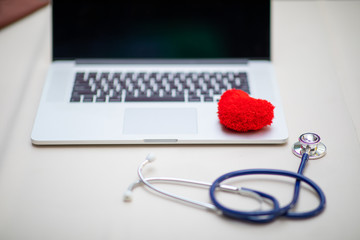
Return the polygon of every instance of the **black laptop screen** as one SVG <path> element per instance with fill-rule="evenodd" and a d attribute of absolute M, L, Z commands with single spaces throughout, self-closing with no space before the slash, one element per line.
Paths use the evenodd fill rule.
<path fill-rule="evenodd" d="M 234 59 L 242 58 L 257 59 L 270 59 L 270 1 L 237 1 L 225 3 L 209 1 L 205 3 L 183 2 L 162 3 L 158 2 L 140 3 L 133 1 L 95 1 L 91 0 L 77 1 L 53 0 L 53 60 L 68 59 L 112 59 L 116 58 L 125 59 Z"/>

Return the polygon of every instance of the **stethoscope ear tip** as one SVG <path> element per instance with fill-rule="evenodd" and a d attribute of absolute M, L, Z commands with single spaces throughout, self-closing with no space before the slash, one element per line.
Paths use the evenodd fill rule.
<path fill-rule="evenodd" d="M 128 190 L 124 193 L 123 197 L 123 201 L 126 202 L 131 202 L 132 200 L 132 191 Z"/>
<path fill-rule="evenodd" d="M 156 158 L 154 153 L 149 153 L 146 158 L 147 161 L 151 162 L 155 161 Z"/>

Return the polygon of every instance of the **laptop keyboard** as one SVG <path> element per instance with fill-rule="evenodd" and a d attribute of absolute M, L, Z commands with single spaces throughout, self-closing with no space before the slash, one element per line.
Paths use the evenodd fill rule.
<path fill-rule="evenodd" d="M 246 72 L 149 72 L 87 72 L 77 72 L 76 74 L 70 102 L 210 102 L 217 101 L 223 92 L 229 89 L 241 89 L 250 94 Z"/>

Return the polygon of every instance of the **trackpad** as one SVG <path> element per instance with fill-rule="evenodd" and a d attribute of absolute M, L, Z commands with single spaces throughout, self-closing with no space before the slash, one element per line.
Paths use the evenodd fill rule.
<path fill-rule="evenodd" d="M 178 109 L 162 108 L 130 108 L 125 110 L 123 134 L 197 134 L 197 112 L 195 108 L 182 108 Z"/>

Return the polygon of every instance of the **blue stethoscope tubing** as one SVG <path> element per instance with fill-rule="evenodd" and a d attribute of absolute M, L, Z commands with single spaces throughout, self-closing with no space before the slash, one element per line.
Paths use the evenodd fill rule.
<path fill-rule="evenodd" d="M 265 223 L 270 222 L 280 217 L 284 217 L 294 219 L 304 219 L 314 217 L 321 213 L 324 209 L 326 204 L 326 198 L 321 188 L 313 181 L 302 174 L 309 159 L 317 159 L 323 157 L 326 153 L 326 146 L 320 142 L 320 136 L 314 133 L 304 133 L 299 137 L 299 141 L 293 145 L 293 153 L 302 159 L 301 160 L 297 173 L 284 170 L 266 169 L 251 169 L 234 171 L 223 175 L 218 178 L 212 183 L 207 183 L 198 181 L 175 178 L 160 177 L 150 178 L 145 178 L 142 173 L 143 167 L 155 159 L 153 154 L 148 155 L 138 168 L 138 174 L 139 180 L 131 184 L 124 194 L 124 201 L 131 201 L 131 195 L 133 188 L 142 183 L 151 189 L 163 195 L 195 206 L 204 208 L 234 219 L 257 223 Z M 272 195 L 259 191 L 247 188 L 241 188 L 221 183 L 232 178 L 244 176 L 247 175 L 274 175 L 292 178 L 296 179 L 292 199 L 287 205 L 281 207 L 278 200 Z M 217 190 L 228 192 L 238 193 L 245 196 L 253 197 L 262 203 L 266 198 L 273 207 L 269 210 L 264 210 L 242 211 L 231 209 L 223 205 L 217 200 L 216 195 Z M 152 185 L 152 181 L 161 181 L 177 183 L 191 184 L 201 186 L 209 187 L 209 193 L 212 204 L 193 200 L 177 195 L 165 191 Z M 311 210 L 302 212 L 293 211 L 299 199 L 301 181 L 305 183 L 312 188 L 319 198 L 319 205 Z"/>
<path fill-rule="evenodd" d="M 278 217 L 283 216 L 288 218 L 299 219 L 311 218 L 319 214 L 324 210 L 326 203 L 326 198 L 324 193 L 320 187 L 313 181 L 302 174 L 309 158 L 309 153 L 304 153 L 302 156 L 300 165 L 297 173 L 284 170 L 266 169 L 251 169 L 235 171 L 225 174 L 216 179 L 212 184 L 209 191 L 211 200 L 216 208 L 225 216 L 232 218 L 251 222 L 262 223 L 270 222 Z M 231 178 L 249 175 L 260 175 L 258 174 L 267 175 L 275 175 L 296 178 L 294 189 L 293 197 L 290 203 L 283 207 L 279 207 L 279 202 L 272 196 L 268 194 L 250 189 L 246 189 L 246 190 L 255 192 L 261 196 L 270 200 L 273 204 L 273 209 L 266 211 L 241 211 L 230 209 L 223 205 L 217 200 L 215 192 L 222 182 Z M 304 212 L 291 212 L 290 210 L 294 208 L 298 200 L 300 191 L 300 185 L 302 181 L 306 183 L 316 191 L 320 201 L 318 206 L 312 210 Z"/>

